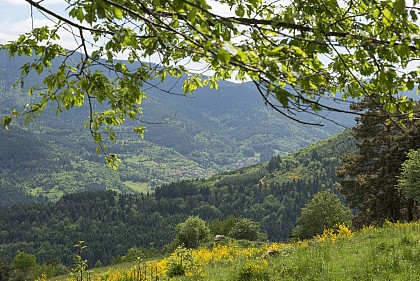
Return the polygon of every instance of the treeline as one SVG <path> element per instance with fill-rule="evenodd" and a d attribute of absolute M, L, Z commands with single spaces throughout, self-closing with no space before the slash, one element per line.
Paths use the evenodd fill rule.
<path fill-rule="evenodd" d="M 50 262 L 71 264 L 74 244 L 83 239 L 88 246 L 86 257 L 93 265 L 97 260 L 106 265 L 111 263 L 114 257 L 125 255 L 128 249 L 134 247 L 144 247 L 161 249 L 174 239 L 175 226 L 186 219 L 190 215 L 198 215 L 209 223 L 217 219 L 225 219 L 231 215 L 248 218 L 261 223 L 261 227 L 271 241 L 284 241 L 290 238 L 291 233 L 301 209 L 318 191 L 327 189 L 334 190 L 336 185 L 335 170 L 339 163 L 340 148 L 347 152 L 353 141 L 347 132 L 294 155 L 273 157 L 268 163 L 214 176 L 206 180 L 183 181 L 164 185 L 156 189 L 154 194 L 123 194 L 110 191 L 85 192 L 65 195 L 56 203 L 41 204 L 33 203 L 0 208 L 0 256 L 5 257 L 10 262 L 19 250 L 36 256 L 39 263 Z"/>
<path fill-rule="evenodd" d="M 10 261 L 18 250 L 28 253 L 35 254 L 39 262 L 63 263 L 71 266 L 73 254 L 73 245 L 80 240 L 84 240 L 89 247 L 85 255 L 91 263 L 99 260 L 105 264 L 109 264 L 115 256 L 126 254 L 128 249 L 136 246 L 163 247 L 174 234 L 174 224 L 179 223 L 187 217 L 183 214 L 165 212 L 151 196 L 143 195 L 123 195 L 110 191 L 105 192 L 83 192 L 64 196 L 56 203 L 43 205 L 34 203 L 0 208 L 1 225 L 0 236 L 0 255 Z M 174 207 L 168 209 L 176 210 L 177 203 L 173 203 Z"/>

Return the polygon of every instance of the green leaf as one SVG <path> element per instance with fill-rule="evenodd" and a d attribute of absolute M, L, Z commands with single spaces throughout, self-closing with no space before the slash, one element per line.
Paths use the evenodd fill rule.
<path fill-rule="evenodd" d="M 72 9 L 69 13 L 70 16 L 77 19 L 80 23 L 81 22 L 84 20 L 84 14 L 82 8 L 76 8 Z"/>
<path fill-rule="evenodd" d="M 236 9 L 235 10 L 235 14 L 239 17 L 243 17 L 245 14 L 245 10 L 243 5 L 238 5 Z"/>
<path fill-rule="evenodd" d="M 214 76 L 212 76 L 209 83 L 209 87 L 212 89 L 216 89 L 216 90 L 218 89 L 218 85 L 217 81 Z"/>
<path fill-rule="evenodd" d="M 144 138 L 144 134 L 146 130 L 146 127 L 144 126 L 140 126 L 133 128 L 133 132 L 134 131 L 139 134 L 139 135 L 143 140 Z"/>
<path fill-rule="evenodd" d="M 382 12 L 378 9 L 376 9 L 374 10 L 372 15 L 374 19 L 378 19 L 381 13 Z"/>
<path fill-rule="evenodd" d="M 118 64 L 115 64 L 115 69 L 120 72 L 123 73 L 124 73 L 128 70 L 127 69 L 126 65 L 120 62 L 116 63 Z"/>
<path fill-rule="evenodd" d="M 185 2 L 181 0 L 174 0 L 172 6 L 172 7 L 174 11 L 179 12 L 184 8 Z"/>
<path fill-rule="evenodd" d="M 118 19 L 122 19 L 123 18 L 123 14 L 122 10 L 117 7 L 114 6 L 113 8 L 113 12 L 114 16 Z"/>
<path fill-rule="evenodd" d="M 289 101 L 288 98 L 292 95 L 289 92 L 281 88 L 276 88 L 276 94 L 275 92 L 276 98 L 282 105 L 285 109 L 288 105 Z"/>
<path fill-rule="evenodd" d="M 401 44 L 396 47 L 396 52 L 400 57 L 404 57 L 408 55 L 409 55 L 410 51 L 410 50 L 405 44 Z"/>
<path fill-rule="evenodd" d="M 26 115 L 26 117 L 24 119 L 23 124 L 26 125 L 30 120 L 31 119 L 31 115 Z"/>
<path fill-rule="evenodd" d="M 221 63 L 225 64 L 229 64 L 230 60 L 231 60 L 231 56 L 226 50 L 222 49 L 221 49 L 218 51 L 217 58 Z"/>
<path fill-rule="evenodd" d="M 391 26 L 392 23 L 394 19 L 394 14 L 393 16 L 392 11 L 387 8 L 386 8 L 382 10 L 383 17 L 382 19 L 382 23 L 387 26 Z"/>
<path fill-rule="evenodd" d="M 397 109 L 397 105 L 394 103 L 386 103 L 384 106 L 384 110 L 390 112 L 392 114 L 394 114 L 395 113 Z"/>
<path fill-rule="evenodd" d="M 389 41 L 390 41 L 390 44 L 391 46 L 395 44 L 395 42 L 399 39 L 398 36 L 395 36 L 391 37 Z"/>
<path fill-rule="evenodd" d="M 3 121 L 2 120 L 3 125 L 6 130 L 9 130 L 8 126 L 11 122 L 12 121 L 12 117 L 10 116 L 4 116 Z"/>
<path fill-rule="evenodd" d="M 116 170 L 121 162 L 121 161 L 117 156 L 116 154 L 109 154 L 107 155 L 106 155 L 105 159 L 110 168 L 113 168 L 111 169 Z"/>
<path fill-rule="evenodd" d="M 413 21 L 417 21 L 418 19 L 418 18 L 417 14 L 415 10 L 411 10 L 410 12 L 410 16 L 411 16 Z"/>
<path fill-rule="evenodd" d="M 393 6 L 397 13 L 401 15 L 405 15 L 407 13 L 406 10 L 406 5 L 405 0 L 395 0 L 395 3 L 394 1 Z"/>
<path fill-rule="evenodd" d="M 193 21 L 195 18 L 197 13 L 197 9 L 196 8 L 192 8 L 188 11 L 187 15 L 187 19 L 190 21 Z"/>
<path fill-rule="evenodd" d="M 306 56 L 306 54 L 300 47 L 293 45 L 289 48 L 292 50 L 298 55 L 303 57 L 304 59 Z"/>
<path fill-rule="evenodd" d="M 406 85 L 408 89 L 408 90 L 412 90 L 413 89 L 415 84 L 413 80 L 408 80 Z"/>

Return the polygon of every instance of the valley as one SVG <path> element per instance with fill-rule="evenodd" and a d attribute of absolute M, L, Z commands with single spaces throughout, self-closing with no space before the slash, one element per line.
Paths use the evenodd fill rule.
<path fill-rule="evenodd" d="M 147 129 L 144 141 L 129 128 L 134 121 L 127 121 L 127 124 L 117 129 L 117 139 L 113 142 L 107 142 L 110 153 L 115 153 L 123 160 L 117 172 L 107 168 L 103 156 L 96 153 L 96 145 L 87 129 L 82 128 L 87 120 L 87 108 L 82 107 L 56 115 L 54 108 L 46 108 L 43 114 L 23 125 L 21 119 L 13 123 L 9 131 L 0 128 L 0 140 L 2 144 L 0 152 L 0 166 L 12 168 L 12 172 L 4 169 L 0 189 L 9 195 L 1 198 L 1 204 L 6 205 L 35 200 L 58 200 L 63 194 L 86 190 L 116 190 L 126 193 L 149 192 L 162 184 L 188 179 L 205 178 L 220 172 L 237 169 L 269 160 L 274 155 L 294 152 L 319 140 L 333 135 L 344 128 L 327 121 L 322 122 L 323 126 L 305 126 L 283 117 L 266 107 L 261 98 L 252 85 L 221 82 L 217 91 L 206 88 L 198 89 L 194 95 L 182 95 L 181 84 L 171 77 L 158 87 L 181 94 L 177 95 L 165 93 L 154 88 L 147 90 L 148 97 L 143 104 L 143 121 L 135 121 Z M 9 59 L 5 51 L 0 51 L 2 88 L 0 98 L 3 105 L 0 113 L 6 113 L 14 108 L 21 108 L 37 99 L 11 88 L 13 83 L 19 74 L 19 66 L 23 64 L 22 58 Z M 354 123 L 353 116 L 339 115 L 335 120 L 344 127 L 350 127 Z M 28 83 L 39 83 L 42 78 L 33 74 L 27 78 Z"/>
<path fill-rule="evenodd" d="M 0 275 L 2 265 L 12 266 L 18 257 L 28 255 L 38 263 L 25 273 L 15 269 L 11 271 L 40 277 L 43 270 L 51 276 L 67 273 L 75 266 L 75 244 L 83 242 L 87 247 L 83 254 L 86 268 L 109 266 L 120 269 L 119 264 L 140 256 L 152 260 L 162 256 L 173 257 L 179 249 L 176 239 L 179 225 L 191 217 L 199 217 L 210 227 L 212 236 L 220 234 L 223 222 L 241 219 L 249 220 L 257 225 L 265 239 L 251 242 L 246 239 L 229 238 L 236 251 L 256 251 L 260 255 L 266 245 L 292 245 L 297 240 L 291 235 L 301 211 L 318 192 L 327 190 L 339 195 L 341 200 L 345 202 L 336 173 L 341 164 L 343 155 L 358 152 L 356 141 L 349 129 L 355 124 L 353 115 L 327 113 L 328 117 L 334 119 L 335 124 L 316 116 L 308 121 L 321 122 L 323 126 L 306 126 L 281 116 L 265 105 L 252 85 L 221 82 L 216 92 L 205 88 L 197 90 L 193 95 L 168 94 L 169 89 L 177 93 L 183 93 L 176 81 L 169 79 L 159 87 L 166 90 L 149 89 L 147 98 L 142 105 L 144 119 L 129 122 L 116 129 L 116 139 L 107 143 L 110 153 L 116 153 L 122 161 L 117 170 L 110 169 L 96 146 L 89 131 L 83 128 L 88 119 L 86 107 L 82 107 L 56 114 L 54 108 L 48 106 L 42 114 L 25 124 L 20 118 L 11 124 L 9 130 L 0 129 L 0 258 Z M 2 113 L 21 107 L 37 99 L 11 88 L 13 72 L 3 72 L 1 93 Z M 129 129 L 136 123 L 147 126 L 144 140 Z M 209 241 L 201 251 L 212 247 Z M 16 64 L 12 59 L 7 66 Z"/>

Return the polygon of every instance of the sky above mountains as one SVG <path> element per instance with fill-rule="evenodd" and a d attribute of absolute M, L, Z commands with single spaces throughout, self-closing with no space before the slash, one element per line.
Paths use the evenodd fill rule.
<path fill-rule="evenodd" d="M 41 27 L 47 25 L 51 27 L 55 25 L 53 19 L 49 19 L 36 9 L 31 9 L 31 6 L 25 0 L 0 0 L 0 45 L 12 40 L 16 40 L 20 34 L 31 31 L 32 27 Z M 62 15 L 65 14 L 66 3 L 62 0 L 44 0 L 43 5 L 56 11 L 60 11 Z M 61 33 L 61 41 L 64 46 L 69 48 L 75 46 L 74 38 L 72 37 L 70 33 Z"/>
<path fill-rule="evenodd" d="M 13 41 L 17 39 L 19 35 L 29 31 L 33 28 L 41 27 L 46 25 L 50 27 L 54 26 L 56 19 L 44 14 L 33 8 L 24 0 L 0 0 L 0 44 L 4 44 L 9 41 Z M 68 17 L 68 11 L 66 11 L 67 3 L 63 0 L 43 0 L 42 5 L 63 16 Z M 59 33 L 60 37 L 60 44 L 68 49 L 73 49 L 80 45 L 80 43 L 74 35 L 61 29 Z M 228 16 L 234 15 L 234 13 L 220 4 L 213 1 L 208 1 L 212 7 L 212 11 L 217 14 Z M 192 73 L 201 72 L 204 66 L 204 63 L 194 63 L 187 59 L 186 60 L 187 67 Z M 153 55 L 147 59 L 154 63 L 159 63 L 159 56 Z M 121 59 L 127 59 L 126 55 L 122 54 L 118 57 Z M 89 40 L 93 43 L 91 47 L 93 51 L 95 48 L 93 40 Z M 212 72 L 205 72 L 206 75 L 211 75 Z M 85 38 L 90 38 L 87 34 Z M 232 82 L 236 82 L 233 78 Z"/>

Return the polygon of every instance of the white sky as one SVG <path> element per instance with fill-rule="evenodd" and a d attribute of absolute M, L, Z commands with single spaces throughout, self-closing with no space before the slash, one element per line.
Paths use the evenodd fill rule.
<path fill-rule="evenodd" d="M 35 9 L 33 9 L 33 20 L 31 17 L 31 9 L 29 4 L 23 0 L 0 0 L 0 44 L 4 44 L 8 41 L 17 39 L 18 35 L 30 31 L 32 27 L 32 23 L 35 27 L 39 27 L 47 25 L 53 26 L 53 22 L 47 19 Z M 56 13 L 57 11 L 64 16 L 68 14 L 64 11 L 67 6 L 64 0 L 44 0 L 42 5 L 53 9 Z M 233 15 L 235 14 L 224 7 L 220 4 L 210 1 L 208 2 L 213 6 L 212 11 L 218 14 L 225 15 Z M 69 48 L 74 46 L 74 40 L 70 35 L 62 34 L 61 42 L 64 46 Z"/>
<path fill-rule="evenodd" d="M 17 39 L 19 35 L 30 31 L 34 27 L 41 27 L 47 25 L 51 27 L 54 27 L 54 22 L 48 19 L 34 8 L 31 12 L 31 6 L 24 0 L 0 0 L 0 45 Z M 63 0 L 44 0 L 43 5 L 62 15 L 67 15 L 66 9 L 67 3 Z M 66 48 L 71 49 L 79 45 L 75 40 L 75 38 L 68 32 L 60 32 L 60 44 Z M 227 9 L 220 4 L 210 1 L 208 1 L 212 7 L 212 12 L 226 16 L 233 16 L 234 12 Z M 204 64 L 200 63 L 195 63 L 189 62 L 188 67 L 192 72 L 196 72 L 203 68 Z M 157 63 L 159 61 L 157 56 L 152 56 L 150 60 Z M 122 59 L 126 58 L 123 54 L 120 58 Z M 32 11 L 33 18 L 31 15 Z"/>
<path fill-rule="evenodd" d="M 31 7 L 25 0 L 0 0 L 0 45 L 12 40 L 16 40 L 20 34 L 31 31 L 32 25 L 35 27 L 39 27 L 47 25 L 52 26 L 55 24 L 51 21 L 35 9 L 33 9 L 33 19 L 31 16 Z M 43 5 L 52 9 L 60 14 L 67 15 L 66 11 L 67 3 L 63 0 L 44 0 Z M 60 35 L 60 44 L 69 49 L 73 48 L 78 45 L 71 34 L 67 32 L 62 32 Z M 220 4 L 210 0 L 208 2 L 212 7 L 212 12 L 226 16 L 230 16 L 234 15 L 234 11 L 230 11 Z M 196 69 L 201 69 L 204 64 L 191 63 L 187 65 L 193 71 Z M 419 61 L 414 61 L 409 65 L 408 69 L 414 69 L 419 65 Z M 152 56 L 151 60 L 155 62 L 159 61 Z M 280 2 L 288 2 L 288 0 L 283 0 Z M 124 56 L 121 57 L 123 60 Z"/>
<path fill-rule="evenodd" d="M 53 26 L 53 23 L 34 9 L 33 10 L 33 22 L 31 18 L 31 9 L 29 4 L 23 0 L 0 0 L 0 43 L 5 43 L 8 41 L 17 39 L 18 35 L 30 31 L 33 23 L 34 27 L 39 27 L 47 25 Z M 55 9 L 64 10 L 66 6 L 62 0 L 44 0 L 47 6 Z"/>

